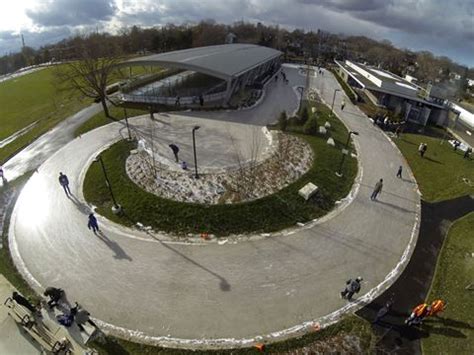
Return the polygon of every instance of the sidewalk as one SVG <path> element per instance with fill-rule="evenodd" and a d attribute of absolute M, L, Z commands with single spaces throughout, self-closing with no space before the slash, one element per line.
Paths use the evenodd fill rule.
<path fill-rule="evenodd" d="M 4 276 L 0 274 L 0 299 L 1 303 L 0 308 L 0 354 L 16 355 L 43 354 L 41 347 L 9 314 L 10 309 L 3 304 L 8 297 L 11 297 L 12 293 L 16 290 Z M 67 338 L 70 342 L 72 346 L 72 354 L 82 355 L 93 354 L 92 352 L 77 341 L 77 334 L 73 335 L 73 329 L 68 330 L 57 323 L 48 317 L 46 312 L 43 312 L 44 317 L 44 321 L 48 323 L 48 326 L 57 339 Z"/>

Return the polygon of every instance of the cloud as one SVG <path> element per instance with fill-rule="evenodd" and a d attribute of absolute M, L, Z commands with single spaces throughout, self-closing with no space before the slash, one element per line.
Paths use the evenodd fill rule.
<path fill-rule="evenodd" d="M 114 0 L 48 0 L 40 4 L 39 8 L 26 10 L 27 16 L 38 26 L 44 27 L 61 26 L 66 26 L 87 25 L 92 24 L 98 21 L 103 21 L 110 20 L 117 10 Z"/>
<path fill-rule="evenodd" d="M 313 5 L 317 5 L 337 10 L 346 11 L 371 11 L 387 7 L 391 4 L 393 0 L 362 0 L 364 1 L 356 0 L 322 0 L 318 1 L 312 0 L 299 0 L 298 2 Z"/>
<path fill-rule="evenodd" d="M 113 0 L 37 0 L 39 6 L 26 12 L 37 28 L 47 33 L 54 27 L 69 27 L 70 31 L 93 27 L 116 29 L 135 25 L 148 27 L 164 25 L 168 23 L 178 24 L 199 22 L 204 19 L 214 19 L 219 23 L 229 24 L 242 20 L 255 22 L 259 21 L 268 25 L 277 25 L 291 29 L 300 28 L 307 30 L 323 30 L 351 35 L 363 35 L 377 39 L 388 39 L 398 46 L 415 50 L 428 49 L 437 54 L 447 54 L 454 59 L 474 66 L 474 58 L 468 53 L 474 49 L 474 0 L 297 0 Z M 0 35 L 0 51 L 4 51 L 3 43 Z"/>
<path fill-rule="evenodd" d="M 25 45 L 36 48 L 48 44 L 57 42 L 72 35 L 73 31 L 67 26 L 61 26 L 47 29 L 40 31 L 33 31 L 25 30 L 20 33 L 24 35 Z M 12 31 L 2 31 L 0 34 L 0 55 L 11 52 L 17 52 L 21 50 L 22 41 L 19 33 Z"/>

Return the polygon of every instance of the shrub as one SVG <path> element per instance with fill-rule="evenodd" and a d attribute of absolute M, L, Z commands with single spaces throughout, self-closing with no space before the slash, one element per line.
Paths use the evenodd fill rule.
<path fill-rule="evenodd" d="M 307 134 L 313 135 L 317 133 L 318 131 L 318 127 L 317 120 L 315 116 L 309 118 L 304 125 L 303 128 L 304 133 Z"/>
<path fill-rule="evenodd" d="M 278 124 L 281 130 L 284 131 L 286 130 L 288 123 L 286 111 L 282 111 L 278 119 Z"/>

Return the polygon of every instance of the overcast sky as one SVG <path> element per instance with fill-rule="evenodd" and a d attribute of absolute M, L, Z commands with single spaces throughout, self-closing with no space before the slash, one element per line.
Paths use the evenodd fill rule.
<path fill-rule="evenodd" d="M 24 35 L 26 44 L 33 47 L 55 42 L 72 34 L 98 28 L 112 32 L 124 26 L 151 26 L 169 23 L 197 22 L 203 19 L 212 19 L 222 23 L 231 23 L 238 20 L 252 21 L 292 28 L 321 29 L 336 33 L 359 34 L 378 39 L 388 39 L 397 46 L 417 50 L 429 50 L 438 55 L 445 55 L 460 63 L 474 67 L 474 0 L 0 0 L 0 54 L 19 51 L 21 47 L 20 32 Z"/>

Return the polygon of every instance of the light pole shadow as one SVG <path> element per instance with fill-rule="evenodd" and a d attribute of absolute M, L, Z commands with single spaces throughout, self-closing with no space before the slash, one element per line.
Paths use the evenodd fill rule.
<path fill-rule="evenodd" d="M 219 286 L 222 292 L 223 291 L 229 291 L 231 290 L 231 286 L 227 281 L 225 278 L 213 271 L 200 264 L 174 248 L 169 244 L 164 242 L 161 240 L 157 238 L 151 233 L 147 230 L 147 235 L 148 235 L 155 240 L 157 240 L 161 245 L 180 256 L 187 261 L 203 270 L 217 278 L 219 281 Z"/>

